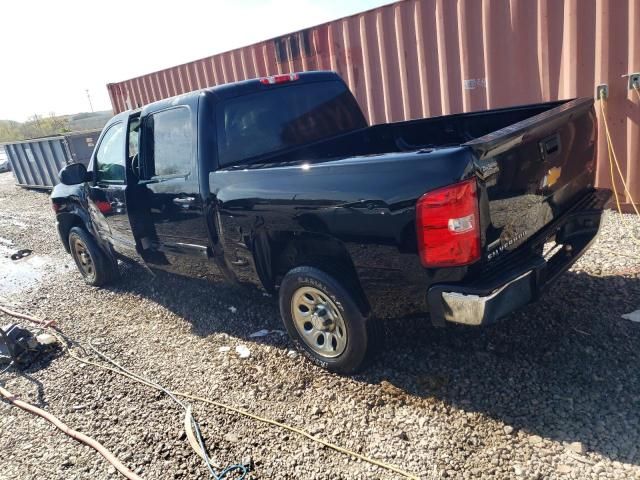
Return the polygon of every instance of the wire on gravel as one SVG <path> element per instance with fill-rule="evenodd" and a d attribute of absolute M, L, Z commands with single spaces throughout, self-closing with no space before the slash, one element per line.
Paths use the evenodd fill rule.
<path fill-rule="evenodd" d="M 24 401 L 20 400 L 7 390 L 0 386 L 0 395 L 11 404 L 21 409 L 45 419 L 67 435 L 84 444 L 94 449 L 119 471 L 123 475 L 130 480 L 142 480 L 139 476 L 126 467 L 114 454 L 94 439 L 86 435 L 71 428 L 56 417 L 50 413 Z"/>
<path fill-rule="evenodd" d="M 243 465 L 239 464 L 235 464 L 227 467 L 219 473 L 214 472 L 210 458 L 207 453 L 199 425 L 195 420 L 191 411 L 191 407 L 178 399 L 173 392 L 150 380 L 127 369 L 96 348 L 90 341 L 89 343 L 90 348 L 101 358 L 122 372 L 128 377 L 164 393 L 170 397 L 173 401 L 185 410 L 185 426 L 191 427 L 195 433 L 198 448 L 192 444 L 192 448 L 204 461 L 212 477 L 216 480 L 223 480 L 232 472 L 239 472 L 240 476 L 236 480 L 243 480 L 248 472 L 247 468 Z M 190 433 L 190 428 L 185 431 Z"/>
<path fill-rule="evenodd" d="M 290 431 L 338 452 L 395 473 L 405 478 L 413 480 L 418 480 L 417 476 L 403 470 L 396 466 L 366 456 L 324 440 L 296 427 L 251 413 L 247 411 L 218 401 L 212 400 L 185 392 L 175 392 L 167 389 L 165 393 L 179 397 L 185 398 L 204 403 L 244 416 L 251 419 Z M 91 349 L 106 361 L 118 367 L 106 365 L 78 356 L 71 350 L 68 340 L 62 336 L 61 330 L 57 327 L 48 327 L 61 343 L 70 356 L 81 363 L 109 371 L 128 378 L 151 388 L 165 390 L 164 388 L 124 368 L 98 350 L 90 344 Z M 19 317 L 41 326 L 47 324 L 47 322 L 29 315 L 14 312 L 0 306 L 0 310 L 10 315 L 16 313 Z M 221 472 L 220 479 L 235 470 L 237 466 L 233 465 Z"/>

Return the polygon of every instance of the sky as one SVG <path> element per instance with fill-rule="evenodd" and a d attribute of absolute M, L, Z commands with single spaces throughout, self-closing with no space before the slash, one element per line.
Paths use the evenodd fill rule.
<path fill-rule="evenodd" d="M 106 85 L 274 37 L 385 4 L 392 0 L 183 0 L 175 1 L 119 0 L 98 1 L 92 0 L 1 0 L 0 8 L 0 119 L 23 121 L 34 115 L 65 114 L 90 111 L 86 90 L 89 90 L 94 111 L 111 109 Z"/>

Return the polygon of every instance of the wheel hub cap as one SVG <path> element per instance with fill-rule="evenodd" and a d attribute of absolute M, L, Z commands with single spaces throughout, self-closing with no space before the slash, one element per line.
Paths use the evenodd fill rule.
<path fill-rule="evenodd" d="M 332 320 L 328 317 L 328 313 L 324 305 L 320 305 L 315 308 L 311 317 L 311 322 L 314 328 L 320 331 L 332 331 L 335 326 Z"/>
<path fill-rule="evenodd" d="M 305 344 L 315 352 L 324 357 L 333 358 L 343 353 L 347 344 L 347 330 L 342 314 L 333 301 L 322 291 L 314 287 L 301 287 L 293 295 L 291 305 L 295 326 Z"/>
<path fill-rule="evenodd" d="M 74 249 L 76 256 L 78 260 L 78 265 L 82 273 L 86 277 L 92 277 L 94 274 L 94 268 L 92 259 L 85 246 L 78 238 L 74 243 Z"/>

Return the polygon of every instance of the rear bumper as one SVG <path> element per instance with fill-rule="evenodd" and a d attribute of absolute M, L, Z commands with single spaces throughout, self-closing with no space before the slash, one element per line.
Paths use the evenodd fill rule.
<path fill-rule="evenodd" d="M 605 190 L 594 191 L 577 203 L 574 208 L 552 222 L 525 244 L 500 261 L 498 267 L 492 269 L 490 261 L 486 269 L 475 276 L 480 279 L 473 282 L 458 284 L 437 284 L 430 287 L 427 293 L 427 300 L 432 322 L 439 327 L 448 322 L 479 326 L 493 323 L 517 309 L 537 299 L 541 293 L 578 260 L 596 238 L 599 228 L 603 208 L 610 197 L 610 192 Z M 538 253 L 543 244 L 554 237 L 562 247 L 552 256 L 544 258 Z"/>

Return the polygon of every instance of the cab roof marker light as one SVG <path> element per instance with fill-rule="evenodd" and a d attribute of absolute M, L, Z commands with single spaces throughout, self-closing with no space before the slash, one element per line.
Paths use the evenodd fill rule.
<path fill-rule="evenodd" d="M 265 77 L 260 78 L 259 81 L 264 85 L 269 85 L 278 84 L 299 80 L 299 74 L 295 73 L 291 73 L 289 74 L 283 74 Z"/>

